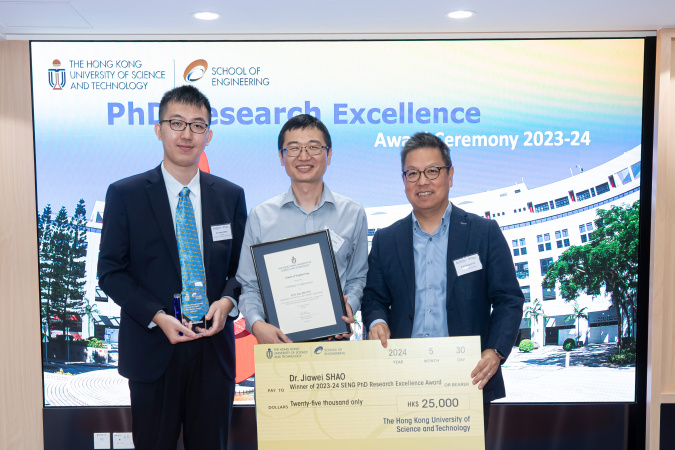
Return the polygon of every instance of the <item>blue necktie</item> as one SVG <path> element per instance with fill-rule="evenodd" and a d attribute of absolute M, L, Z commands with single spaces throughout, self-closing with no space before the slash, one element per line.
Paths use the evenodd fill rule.
<path fill-rule="evenodd" d="M 205 288 L 205 277 L 195 220 L 193 208 L 189 197 L 190 189 L 184 186 L 179 195 L 179 200 L 176 212 L 176 229 L 183 290 L 182 314 L 192 321 L 199 321 L 208 311 L 208 301 Z"/>

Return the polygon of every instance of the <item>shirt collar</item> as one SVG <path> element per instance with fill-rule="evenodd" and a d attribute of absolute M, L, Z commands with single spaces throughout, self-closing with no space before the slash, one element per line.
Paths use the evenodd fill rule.
<path fill-rule="evenodd" d="M 168 192 L 171 196 L 178 197 L 180 193 L 184 186 L 177 180 L 165 169 L 164 162 L 162 162 L 161 167 L 162 172 L 165 184 Z M 196 174 L 187 186 L 191 192 L 196 196 L 200 196 L 200 171 L 198 170 Z"/>
<path fill-rule="evenodd" d="M 335 200 L 333 195 L 328 186 L 324 183 L 321 197 L 319 203 L 315 208 L 315 210 L 321 208 L 325 202 L 335 204 Z M 296 207 L 300 208 L 293 191 L 291 186 L 284 195 L 282 202 L 282 206 L 291 203 L 295 204 Z"/>
<path fill-rule="evenodd" d="M 452 210 L 452 204 L 450 201 L 445 211 L 440 224 L 436 232 L 442 229 L 444 225 L 449 224 L 449 221 Z M 413 211 L 412 213 L 413 223 L 413 230 L 417 229 L 422 230 L 422 229 Z"/>

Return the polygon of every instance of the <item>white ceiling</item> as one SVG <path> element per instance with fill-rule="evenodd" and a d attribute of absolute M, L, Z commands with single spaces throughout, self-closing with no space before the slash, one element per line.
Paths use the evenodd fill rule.
<path fill-rule="evenodd" d="M 593 36 L 653 35 L 657 29 L 675 27 L 675 0 L 511 0 L 428 0 L 408 1 L 386 0 L 296 0 L 292 1 L 260 0 L 217 1 L 213 0 L 134 0 L 10 1 L 0 0 L 0 39 L 245 39 L 280 39 L 428 37 L 442 37 L 446 38 L 508 36 L 521 37 L 546 35 Z M 459 21 L 446 18 L 445 13 L 457 9 L 470 9 L 478 14 L 472 18 Z M 190 16 L 194 11 L 217 11 L 223 17 L 213 22 L 200 21 Z"/>

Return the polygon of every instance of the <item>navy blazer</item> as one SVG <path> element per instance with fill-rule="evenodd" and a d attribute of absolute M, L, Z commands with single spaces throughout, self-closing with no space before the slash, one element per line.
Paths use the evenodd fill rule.
<path fill-rule="evenodd" d="M 508 357 L 517 337 L 523 312 L 524 298 L 517 279 L 513 262 L 508 245 L 496 222 L 468 213 L 453 205 L 450 218 L 447 257 L 447 322 L 450 336 L 462 336 L 479 335 L 481 339 L 481 350 L 496 348 L 503 356 Z M 415 311 L 415 277 L 412 214 L 388 227 L 378 230 L 373 238 L 369 261 L 369 269 L 362 304 L 363 323 L 368 327 L 375 319 L 382 319 L 387 322 L 391 332 L 391 338 L 411 338 Z M 484 401 L 488 402 L 506 396 L 501 367 L 484 388 Z M 481 270 L 458 276 L 453 261 L 477 253 L 483 266 Z"/>
<path fill-rule="evenodd" d="M 159 327 L 148 328 L 155 314 L 161 310 L 173 316 L 173 294 L 181 292 L 182 286 L 178 248 L 169 201 L 160 166 L 152 170 L 121 180 L 110 185 L 107 191 L 98 264 L 99 285 L 121 308 L 121 319 L 119 336 L 119 373 L 133 381 L 150 382 L 157 380 L 164 372 L 172 356 L 174 347 Z M 238 186 L 221 178 L 202 172 L 200 178 L 204 261 L 208 301 L 212 303 L 226 296 L 238 299 L 242 288 L 235 278 L 243 239 L 246 216 L 244 190 Z M 215 348 L 225 372 L 231 379 L 235 378 L 234 338 L 233 319 L 229 316 L 222 332 L 207 339 Z M 213 241 L 211 226 L 231 223 L 232 239 Z"/>

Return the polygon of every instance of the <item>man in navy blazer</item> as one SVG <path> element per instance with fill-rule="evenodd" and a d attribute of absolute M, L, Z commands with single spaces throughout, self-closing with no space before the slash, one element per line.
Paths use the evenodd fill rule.
<path fill-rule="evenodd" d="M 244 192 L 240 187 L 198 169 L 199 158 L 212 137 L 210 104 L 204 95 L 192 86 L 182 86 L 167 92 L 162 99 L 155 131 L 164 148 L 164 161 L 156 169 L 112 183 L 107 191 L 98 266 L 99 285 L 121 308 L 119 344 L 119 373 L 130 380 L 133 437 L 136 449 L 175 449 L 182 424 L 185 449 L 226 449 L 234 391 L 235 366 L 233 321 L 237 313 L 236 304 L 241 288 L 235 277 L 243 238 L 246 215 Z M 189 323 L 174 318 L 174 294 L 183 291 L 175 221 L 178 193 L 188 186 L 201 248 L 206 290 L 209 305 L 206 319 L 212 321 L 210 327 L 193 329 Z"/>
<path fill-rule="evenodd" d="M 375 233 L 369 258 L 369 269 L 362 304 L 363 321 L 369 328 L 369 339 L 380 339 L 385 348 L 389 338 L 460 336 L 479 335 L 481 339 L 481 359 L 471 374 L 474 385 L 483 390 L 486 431 L 489 412 L 489 402 L 506 396 L 501 367 L 514 345 L 522 317 L 524 298 L 517 279 L 509 247 L 496 222 L 466 212 L 448 202 L 448 195 L 454 173 L 447 145 L 436 136 L 428 133 L 417 133 L 408 140 L 401 151 L 403 181 L 407 197 L 413 208 L 412 214 Z"/>

